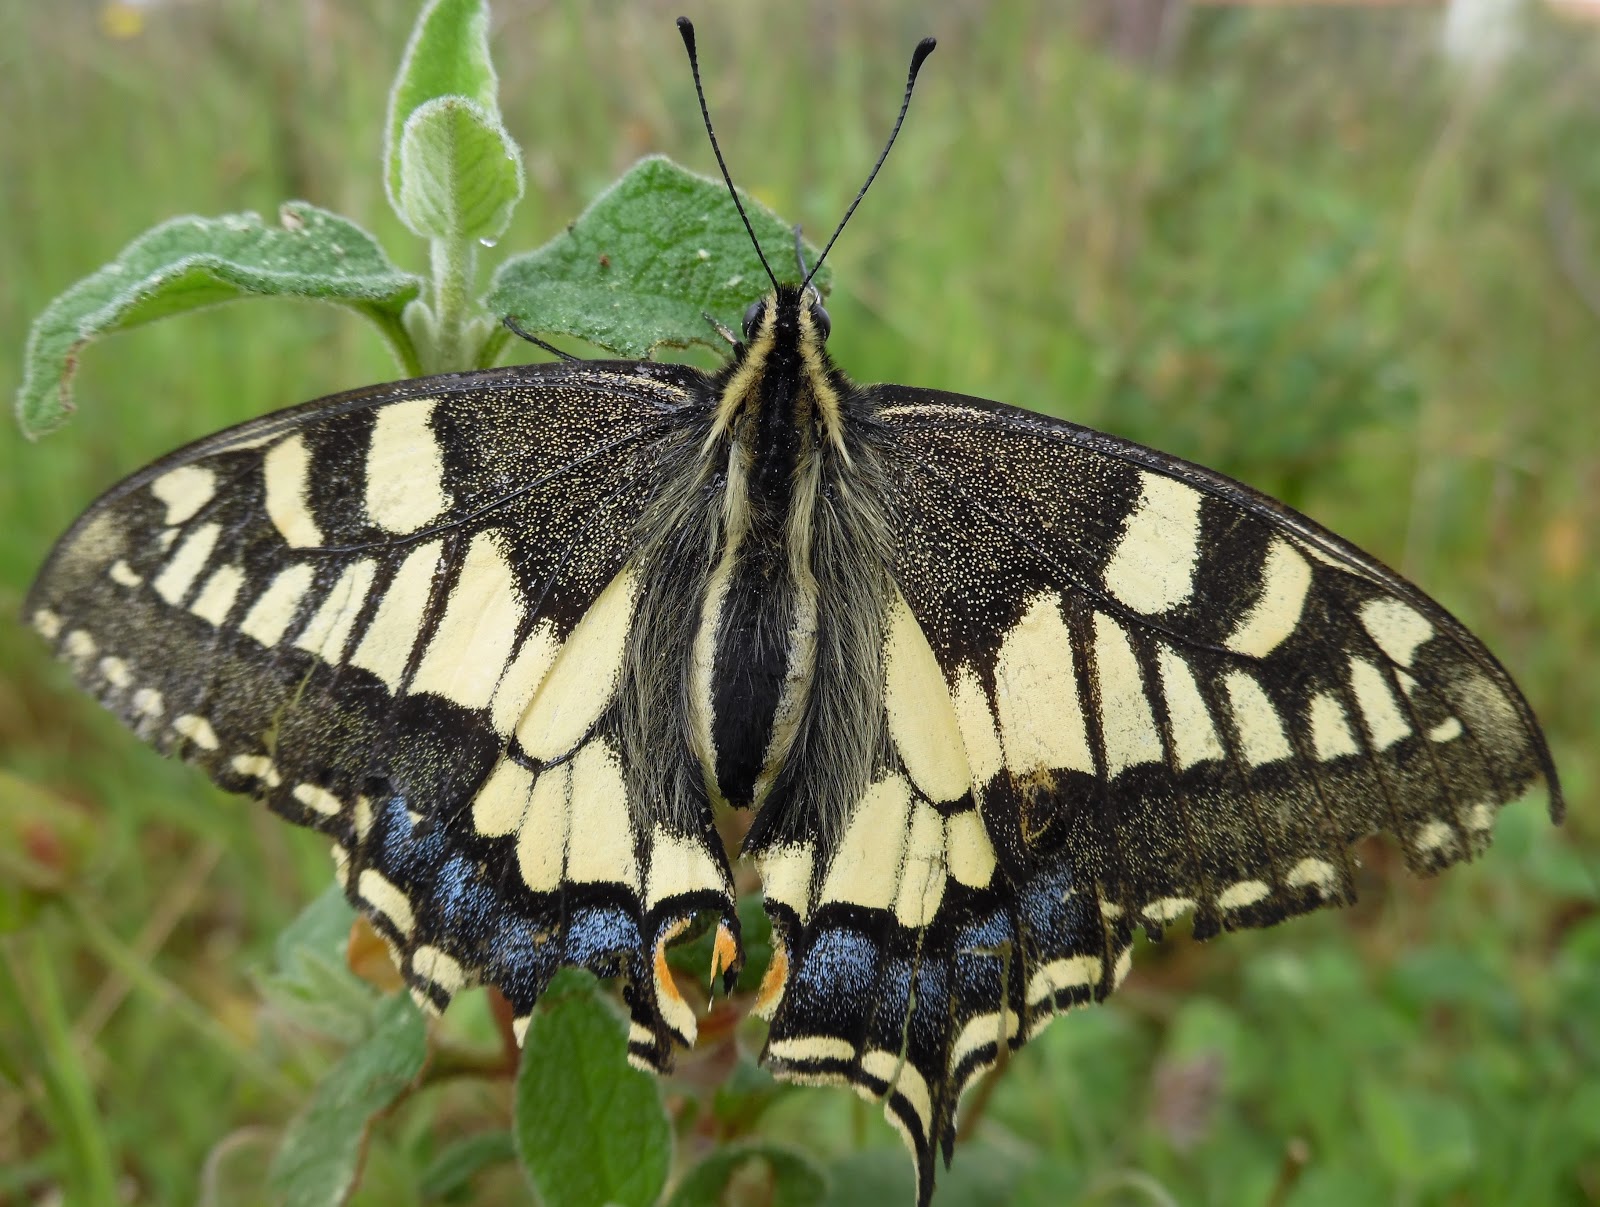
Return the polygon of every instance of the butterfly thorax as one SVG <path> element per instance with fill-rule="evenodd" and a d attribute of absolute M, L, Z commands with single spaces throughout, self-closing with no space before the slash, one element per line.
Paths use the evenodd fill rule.
<path fill-rule="evenodd" d="M 720 378 L 715 418 L 706 453 L 726 470 L 713 568 L 706 586 L 691 664 L 694 741 L 713 798 L 741 808 L 761 804 L 794 744 L 815 677 L 818 624 L 818 583 L 814 568 L 816 516 L 830 464 L 847 452 L 839 402 L 849 386 L 832 366 L 823 347 L 824 332 L 808 294 L 783 287 L 752 312 L 744 343 Z"/>

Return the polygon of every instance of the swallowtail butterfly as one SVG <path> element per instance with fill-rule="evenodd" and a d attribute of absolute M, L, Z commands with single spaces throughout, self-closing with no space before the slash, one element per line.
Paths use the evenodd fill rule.
<path fill-rule="evenodd" d="M 760 871 L 775 944 L 757 1007 L 771 1022 L 763 1060 L 782 1079 L 849 1085 L 882 1101 L 913 1152 L 924 1204 L 964 1086 L 1067 1008 L 1106 997 L 1128 973 L 1133 936 L 1191 914 L 1198 938 L 1352 900 L 1352 843 L 1378 831 L 1394 836 L 1412 870 L 1428 874 L 1484 849 L 1498 808 L 1543 781 L 1559 819 L 1560 792 L 1545 741 L 1522 694 L 1484 645 L 1415 587 L 1302 515 L 1212 471 L 1062 421 L 934 389 L 853 383 L 829 360 L 829 321 L 814 290 L 772 280 L 719 373 L 668 363 L 569 360 L 391 383 L 322 399 L 229 429 L 174 453 L 109 490 L 62 537 L 28 597 L 27 616 L 90 690 L 143 738 L 332 840 L 338 880 L 383 935 L 420 1004 L 435 1011 L 473 982 L 497 986 L 513 1005 L 519 1039 L 551 975 L 569 964 L 624 979 L 631 1008 L 630 1060 L 663 1072 L 697 1028 L 664 958 L 697 918 L 715 920 L 713 975 L 729 985 L 743 958 L 729 857 L 713 823 L 717 809 L 754 810 L 742 851 Z M 930 39 L 913 58 L 905 106 Z"/>

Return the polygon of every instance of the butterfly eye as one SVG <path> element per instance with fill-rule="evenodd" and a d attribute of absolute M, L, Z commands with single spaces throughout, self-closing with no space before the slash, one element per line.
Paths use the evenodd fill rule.
<path fill-rule="evenodd" d="M 764 302 L 759 300 L 754 302 L 746 309 L 742 321 L 743 333 L 747 341 L 753 338 L 755 328 L 764 310 Z"/>
<path fill-rule="evenodd" d="M 811 310 L 812 320 L 824 343 L 831 333 L 831 319 L 827 312 L 820 303 L 813 303 Z"/>

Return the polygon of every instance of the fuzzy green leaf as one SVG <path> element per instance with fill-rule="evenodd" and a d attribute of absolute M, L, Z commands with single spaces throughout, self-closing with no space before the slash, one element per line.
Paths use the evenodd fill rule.
<path fill-rule="evenodd" d="M 434 1157 L 422 1175 L 419 1191 L 423 1199 L 428 1202 L 462 1200 L 476 1176 L 488 1168 L 512 1161 L 516 1154 L 510 1131 L 500 1130 L 471 1135 L 450 1144 Z"/>
<path fill-rule="evenodd" d="M 463 97 L 476 103 L 498 127 L 497 82 L 488 51 L 488 9 L 485 0 L 434 0 L 425 7 L 416 21 L 389 98 L 385 146 L 385 182 L 390 202 L 401 215 L 402 174 L 401 151 L 403 132 L 413 112 L 433 99 L 449 96 Z"/>
<path fill-rule="evenodd" d="M 517 148 L 492 112 L 465 98 L 452 96 L 433 99 L 415 110 L 407 120 L 401 137 L 398 212 L 413 232 L 425 238 L 458 241 L 495 239 L 503 232 L 524 189 L 522 162 Z"/>
<path fill-rule="evenodd" d="M 666 1180 L 671 1154 L 671 1130 L 655 1080 L 626 1063 L 626 1027 L 591 981 L 563 978 L 569 989 L 550 990 L 529 1028 L 515 1092 L 514 1134 L 520 1158 L 542 1201 L 573 1207 L 597 1207 L 613 1203 L 641 1207 L 655 1203 Z"/>
<path fill-rule="evenodd" d="M 688 1172 L 678 1184 L 666 1207 L 699 1207 L 722 1202 L 724 1191 L 735 1174 L 745 1165 L 755 1161 L 765 1164 L 770 1172 L 770 1194 L 762 1200 L 774 1207 L 808 1207 L 823 1200 L 828 1188 L 827 1176 L 813 1160 L 797 1150 L 766 1142 L 751 1142 L 724 1146 L 715 1151 Z"/>
<path fill-rule="evenodd" d="M 396 995 L 382 1000 L 375 1009 L 371 1034 L 341 1059 L 318 1087 L 310 1103 L 289 1124 L 271 1170 L 269 1182 L 282 1201 L 302 1207 L 335 1207 L 343 1202 L 358 1173 L 366 1131 L 372 1118 L 392 1105 L 422 1072 L 427 1052 L 426 1025 L 408 996 Z"/>
<path fill-rule="evenodd" d="M 369 1027 L 375 994 L 349 967 L 345 953 L 355 913 L 338 885 L 330 884 L 276 939 L 274 969 L 260 977 L 259 989 L 276 1013 L 294 1022 L 298 1027 L 351 1044 L 364 1037 Z"/>
<path fill-rule="evenodd" d="M 133 241 L 113 261 L 56 298 L 34 322 L 27 345 L 25 376 L 16 401 L 17 422 L 30 437 L 59 425 L 73 409 L 70 386 L 82 348 L 95 338 L 190 310 L 248 296 L 285 296 L 341 303 L 356 308 L 388 331 L 397 330 L 401 311 L 419 292 L 421 280 L 391 264 L 374 238 L 351 221 L 302 201 L 281 206 L 278 224 L 269 226 L 254 212 L 212 218 L 180 217 L 161 224 Z"/>
<path fill-rule="evenodd" d="M 721 182 L 694 174 L 661 156 L 640 161 L 600 196 L 563 233 L 535 251 L 506 260 L 497 271 L 485 305 L 496 316 L 513 315 L 533 332 L 575 336 L 622 356 L 641 358 L 660 346 L 685 347 L 695 343 L 724 348 L 703 316 L 708 312 L 735 328 L 746 306 L 771 287 L 729 196 Z M 780 279 L 798 280 L 791 226 L 743 192 L 741 197 L 769 263 Z M 831 279 L 825 266 L 815 282 L 825 292 Z M 807 260 L 814 263 L 818 249 L 807 244 Z"/>

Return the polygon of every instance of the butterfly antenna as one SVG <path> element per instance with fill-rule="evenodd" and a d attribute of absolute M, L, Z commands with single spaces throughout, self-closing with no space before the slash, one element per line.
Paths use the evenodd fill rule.
<path fill-rule="evenodd" d="M 729 173 L 711 122 L 698 63 L 695 37 L 693 25 L 688 18 L 679 16 L 676 23 L 687 51 L 703 121 L 718 164 L 727 187 L 762 265 L 776 289 L 779 283 L 767 261 Z"/>
<path fill-rule="evenodd" d="M 867 179 L 850 205 L 804 282 L 802 288 L 809 285 L 881 169 L 897 137 L 907 113 L 918 73 L 923 63 L 936 47 L 936 39 L 927 36 L 919 42 L 913 53 L 902 103 L 893 128 L 885 145 Z"/>

